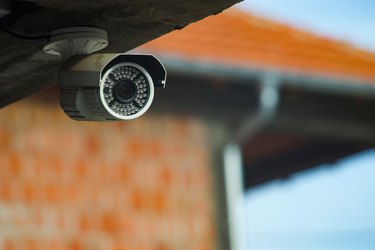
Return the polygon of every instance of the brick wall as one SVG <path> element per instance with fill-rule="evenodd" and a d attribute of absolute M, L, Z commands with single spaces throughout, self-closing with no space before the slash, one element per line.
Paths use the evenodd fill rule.
<path fill-rule="evenodd" d="M 146 115 L 138 120 L 127 122 L 103 123 L 75 122 L 67 118 L 55 103 L 38 102 L 32 99 L 22 101 L 0 111 L 0 249 L 107 249 L 140 250 L 208 250 L 215 249 L 215 222 L 213 208 L 212 176 L 210 172 L 210 158 L 207 139 L 207 129 L 202 122 L 187 119 Z"/>

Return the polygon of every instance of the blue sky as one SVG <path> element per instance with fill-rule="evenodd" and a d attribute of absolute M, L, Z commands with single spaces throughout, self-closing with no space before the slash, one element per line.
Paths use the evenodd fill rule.
<path fill-rule="evenodd" d="M 336 167 L 332 167 L 322 166 L 314 170 L 307 171 L 294 177 L 290 182 L 286 181 L 276 181 L 262 188 L 256 189 L 249 193 L 252 199 L 257 199 L 258 203 L 251 206 L 251 209 L 263 212 L 268 215 L 264 218 L 252 218 L 254 226 L 256 224 L 257 230 L 268 230 L 272 224 L 272 230 L 319 230 L 323 229 L 328 230 L 335 230 L 339 229 L 350 230 L 375 229 L 375 185 L 374 181 L 375 173 L 375 150 L 370 150 L 351 157 L 345 158 L 338 163 Z M 314 208 L 313 214 L 309 216 L 305 213 L 310 212 L 303 209 L 305 207 L 309 207 Z M 315 220 L 319 215 L 330 220 Z M 297 222 L 293 224 L 288 224 L 292 216 Z M 276 211 L 272 205 L 276 203 L 280 205 Z M 287 202 L 292 200 L 299 204 Z M 290 212 L 285 214 L 286 210 Z"/>
<path fill-rule="evenodd" d="M 238 6 L 246 10 L 290 24 L 296 27 L 304 28 L 322 35 L 335 38 L 349 42 L 359 47 L 374 51 L 375 52 L 375 0 L 344 0 L 340 1 L 336 0 L 246 0 L 238 5 Z"/>
<path fill-rule="evenodd" d="M 353 157 L 344 158 L 333 167 L 322 166 L 304 173 L 296 175 L 289 181 L 275 181 L 246 193 L 246 218 L 250 249 L 290 249 L 294 248 L 303 250 L 312 249 L 352 249 L 358 250 L 375 248 L 375 184 L 374 180 L 375 172 L 375 149 L 358 154 Z"/>

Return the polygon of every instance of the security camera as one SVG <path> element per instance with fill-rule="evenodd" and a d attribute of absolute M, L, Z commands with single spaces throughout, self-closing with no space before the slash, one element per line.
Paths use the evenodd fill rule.
<path fill-rule="evenodd" d="M 90 55 L 75 55 L 68 59 L 62 66 L 59 71 L 58 78 L 58 82 L 61 87 L 60 98 L 60 102 L 61 106 L 67 115 L 76 120 L 97 121 L 130 120 L 138 117 L 145 113 L 149 108 L 153 100 L 155 87 L 165 87 L 166 79 L 166 71 L 164 67 L 158 59 L 151 55 L 127 54 L 92 54 Z"/>
<path fill-rule="evenodd" d="M 95 121 L 131 120 L 140 116 L 148 110 L 153 100 L 155 89 L 159 87 L 164 88 L 166 81 L 166 70 L 160 61 L 152 55 L 136 54 L 92 54 L 108 46 L 108 35 L 106 31 L 97 27 L 74 26 L 53 30 L 47 34 L 48 39 L 47 44 L 43 47 L 43 51 L 51 55 L 59 56 L 65 61 L 58 72 L 58 83 L 61 87 L 60 96 L 60 104 L 67 115 L 76 120 Z"/>

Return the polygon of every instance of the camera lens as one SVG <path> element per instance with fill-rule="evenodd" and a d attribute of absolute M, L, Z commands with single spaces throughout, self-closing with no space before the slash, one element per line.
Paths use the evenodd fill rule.
<path fill-rule="evenodd" d="M 127 103 L 131 102 L 136 98 L 137 94 L 137 88 L 136 84 L 132 81 L 127 79 L 122 79 L 114 85 L 113 90 L 113 94 L 116 99 L 121 103 Z"/>
<path fill-rule="evenodd" d="M 146 70 L 142 67 L 140 65 L 128 62 L 124 62 L 116 65 L 106 71 L 101 82 L 100 90 L 100 96 L 104 106 L 109 113 L 117 118 L 126 120 L 133 119 L 143 114 L 150 106 L 154 95 L 154 88 L 152 79 Z"/>

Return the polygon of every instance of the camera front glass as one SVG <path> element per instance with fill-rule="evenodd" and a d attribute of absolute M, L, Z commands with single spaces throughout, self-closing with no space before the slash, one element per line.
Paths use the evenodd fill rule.
<path fill-rule="evenodd" d="M 115 113 L 121 116 L 131 116 L 141 111 L 147 105 L 151 90 L 151 85 L 142 69 L 134 65 L 126 64 L 124 65 L 119 65 L 110 69 L 105 75 L 103 86 L 103 93 L 104 99 L 108 107 Z"/>

